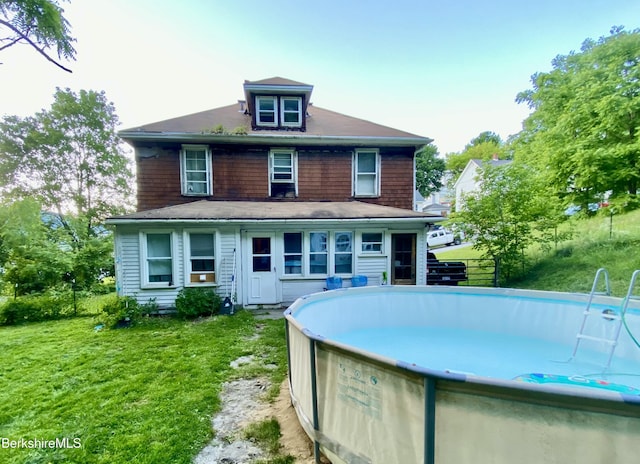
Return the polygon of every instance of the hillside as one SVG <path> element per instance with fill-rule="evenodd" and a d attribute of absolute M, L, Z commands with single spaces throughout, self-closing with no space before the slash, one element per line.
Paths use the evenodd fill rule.
<path fill-rule="evenodd" d="M 558 243 L 555 249 L 543 252 L 539 248 L 527 250 L 526 277 L 506 283 L 508 287 L 586 293 L 590 292 L 596 272 L 600 267 L 608 270 L 613 296 L 626 296 L 633 270 L 640 269 L 640 211 L 615 216 L 604 215 L 604 211 L 591 219 L 572 217 L 559 228 L 558 233 L 571 231 L 572 238 Z M 438 258 L 443 259 L 469 257 L 479 257 L 477 251 L 468 248 L 450 252 L 443 251 L 438 254 Z M 634 292 L 640 294 L 640 280 Z"/>

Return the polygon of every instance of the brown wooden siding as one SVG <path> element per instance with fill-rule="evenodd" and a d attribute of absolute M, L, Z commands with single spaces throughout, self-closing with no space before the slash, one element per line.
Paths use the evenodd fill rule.
<path fill-rule="evenodd" d="M 178 151 L 168 150 L 158 150 L 157 157 L 137 158 L 136 162 L 137 178 L 137 209 L 140 211 L 164 207 L 178 204 L 185 203 L 185 198 L 181 195 L 180 176 L 180 169 Z"/>
<path fill-rule="evenodd" d="M 214 182 L 213 197 L 217 199 L 256 200 L 262 200 L 267 199 L 269 195 L 268 150 L 264 149 L 256 150 L 243 149 L 238 151 L 224 150 L 213 150 L 213 178 Z"/>
<path fill-rule="evenodd" d="M 213 186 L 213 195 L 209 198 L 227 200 L 269 200 L 268 157 L 268 148 L 237 147 L 233 149 L 227 148 L 212 148 Z M 352 162 L 353 150 L 333 148 L 325 149 L 298 149 L 298 201 L 347 201 L 354 200 L 352 192 Z M 179 147 L 153 149 L 154 156 L 137 157 L 137 167 L 138 211 L 164 207 L 199 200 L 204 197 L 181 196 L 179 152 Z M 356 198 L 361 201 L 406 209 L 413 209 L 413 149 L 381 149 L 381 196 L 377 198 Z"/>
<path fill-rule="evenodd" d="M 326 150 L 306 151 L 298 150 L 298 199 L 302 201 L 349 201 L 352 197 L 352 183 L 351 179 L 352 173 L 352 151 L 334 151 Z"/>
<path fill-rule="evenodd" d="M 414 197 L 413 186 L 413 150 L 403 152 L 381 153 L 381 196 L 378 203 L 394 207 L 406 209 L 413 209 L 413 201 Z"/>

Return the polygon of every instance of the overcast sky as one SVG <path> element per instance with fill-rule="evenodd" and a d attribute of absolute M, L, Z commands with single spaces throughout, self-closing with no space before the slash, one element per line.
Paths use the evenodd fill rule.
<path fill-rule="evenodd" d="M 515 94 L 530 87 L 530 75 L 550 70 L 553 57 L 579 49 L 584 39 L 607 36 L 612 26 L 623 25 L 628 31 L 640 27 L 640 0 L 550 0 L 442 1 L 270 0 L 73 0 L 62 4 L 76 40 L 77 61 L 64 64 L 73 70 L 72 75 L 58 69 L 26 46 L 16 46 L 0 53 L 0 115 L 28 116 L 51 105 L 56 87 L 105 91 L 121 121 L 121 129 L 235 103 L 243 97 L 242 82 L 278 76 L 314 85 L 312 100 L 315 105 L 431 138 L 442 154 L 461 151 L 472 138 L 484 131 L 494 131 L 504 139 L 520 130 L 529 108 L 515 103 Z"/>

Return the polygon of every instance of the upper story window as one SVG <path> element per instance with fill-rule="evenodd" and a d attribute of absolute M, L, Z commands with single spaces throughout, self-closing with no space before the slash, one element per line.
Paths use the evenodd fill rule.
<path fill-rule="evenodd" d="M 297 194 L 297 159 L 295 151 L 291 149 L 276 149 L 270 151 L 269 167 L 270 171 L 269 175 L 270 183 L 270 195 L 273 197 L 295 197 Z"/>
<path fill-rule="evenodd" d="M 372 149 L 360 149 L 355 151 L 354 160 L 354 196 L 369 197 L 375 197 L 380 195 L 380 162 L 378 150 Z"/>
<path fill-rule="evenodd" d="M 256 99 L 256 124 L 264 126 L 278 126 L 277 117 L 277 98 L 272 96 L 258 96 Z"/>
<path fill-rule="evenodd" d="M 302 97 L 280 96 L 255 96 L 256 120 L 256 125 L 270 127 L 291 127 L 298 128 L 303 126 L 303 120 Z"/>
<path fill-rule="evenodd" d="M 183 145 L 182 149 L 180 153 L 182 194 L 193 196 L 206 196 L 211 195 L 212 183 L 212 173 L 211 154 L 208 146 L 202 145 Z"/>
<path fill-rule="evenodd" d="M 281 122 L 283 126 L 300 127 L 302 123 L 302 99 L 299 97 L 281 97 Z"/>

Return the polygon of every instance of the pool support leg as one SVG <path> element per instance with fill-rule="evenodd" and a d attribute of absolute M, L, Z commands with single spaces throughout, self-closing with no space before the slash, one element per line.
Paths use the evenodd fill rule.
<path fill-rule="evenodd" d="M 315 346 L 315 341 L 310 338 L 310 349 L 311 383 L 312 404 L 313 412 L 313 425 L 315 432 L 319 431 L 319 416 L 318 412 L 317 389 L 316 361 Z M 314 459 L 316 464 L 320 464 L 320 452 L 318 440 L 314 438 Z"/>
<path fill-rule="evenodd" d="M 424 423 L 424 464 L 435 464 L 435 396 L 436 392 L 435 387 L 435 379 L 430 377 L 425 377 L 424 380 L 425 395 L 424 402 L 425 406 Z"/>

